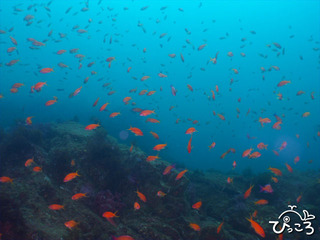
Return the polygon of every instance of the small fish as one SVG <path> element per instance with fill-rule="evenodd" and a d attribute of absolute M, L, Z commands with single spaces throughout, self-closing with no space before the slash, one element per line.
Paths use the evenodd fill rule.
<path fill-rule="evenodd" d="M 112 240 L 133 240 L 135 239 L 128 235 L 123 235 L 118 237 L 112 236 Z"/>
<path fill-rule="evenodd" d="M 172 84 L 171 87 L 171 91 L 173 96 L 176 96 L 177 91 L 176 90 Z"/>
<path fill-rule="evenodd" d="M 154 110 L 145 110 L 141 111 L 139 115 L 142 116 L 147 116 L 151 114 L 155 114 Z"/>
<path fill-rule="evenodd" d="M 185 133 L 186 134 L 193 134 L 194 132 L 198 132 L 197 131 L 194 127 L 191 127 L 187 129 Z"/>
<path fill-rule="evenodd" d="M 75 220 L 71 220 L 69 221 L 64 223 L 65 226 L 71 230 L 73 230 L 71 229 L 75 227 L 80 223 L 73 221 Z"/>
<path fill-rule="evenodd" d="M 158 191 L 157 194 L 158 197 L 163 197 L 167 194 L 161 191 Z"/>
<path fill-rule="evenodd" d="M 27 117 L 25 123 L 26 121 L 26 125 L 32 125 L 32 120 L 31 119 L 35 117 L 31 116 L 29 117 Z"/>
<path fill-rule="evenodd" d="M 194 204 L 192 206 L 193 209 L 199 210 L 202 205 L 202 201 L 198 201 L 200 202 L 197 202 Z"/>
<path fill-rule="evenodd" d="M 42 168 L 38 166 L 35 166 L 33 169 L 34 172 L 42 172 Z"/>
<path fill-rule="evenodd" d="M 84 197 L 88 197 L 86 195 L 86 193 L 76 193 L 78 194 L 74 194 L 72 197 L 72 200 L 76 200 L 80 199 Z"/>
<path fill-rule="evenodd" d="M 109 104 L 110 103 L 107 103 L 103 104 L 99 110 L 100 112 L 105 110 L 106 108 Z"/>
<path fill-rule="evenodd" d="M 282 174 L 281 170 L 277 169 L 278 168 L 273 168 L 269 167 L 268 169 L 274 173 L 274 174 L 278 176 L 282 176 Z"/>
<path fill-rule="evenodd" d="M 150 132 L 155 139 L 159 139 L 159 137 L 157 133 L 150 131 Z"/>
<path fill-rule="evenodd" d="M 292 167 L 288 164 L 286 163 L 285 162 L 286 168 L 287 166 L 288 171 L 292 173 L 293 171 Z"/>
<path fill-rule="evenodd" d="M 100 125 L 98 124 L 89 124 L 91 125 L 87 125 L 85 128 L 85 130 L 92 130 L 98 128 L 96 127 L 100 127 Z"/>
<path fill-rule="evenodd" d="M 137 202 L 134 203 L 134 208 L 135 210 L 139 210 L 140 208 L 140 204 Z"/>
<path fill-rule="evenodd" d="M 266 149 L 267 151 L 267 146 L 269 145 L 265 145 L 265 144 L 261 142 L 261 143 L 258 144 L 257 147 L 259 150 Z"/>
<path fill-rule="evenodd" d="M 259 205 L 264 205 L 268 204 L 268 201 L 264 199 L 260 199 L 262 200 L 259 200 L 255 202 L 254 203 L 254 204 Z"/>
<path fill-rule="evenodd" d="M 144 194 L 143 194 L 137 190 L 136 192 L 138 197 L 142 200 L 140 201 L 147 202 L 147 200 Z"/>
<path fill-rule="evenodd" d="M 284 81 L 280 81 L 277 85 L 279 87 L 286 85 L 292 82 L 290 81 L 282 80 Z"/>
<path fill-rule="evenodd" d="M 175 166 L 174 165 L 171 165 L 167 166 L 164 170 L 162 174 L 165 175 L 169 174 L 174 167 L 175 169 Z"/>
<path fill-rule="evenodd" d="M 191 153 L 192 145 L 191 147 L 192 137 L 192 133 L 190 139 L 188 142 L 187 149 L 188 153 Z"/>
<path fill-rule="evenodd" d="M 110 114 L 109 117 L 112 118 L 116 117 L 116 116 L 120 115 L 120 112 L 114 112 Z"/>
<path fill-rule="evenodd" d="M 53 72 L 55 71 L 51 68 L 44 68 L 40 70 L 40 73 L 46 74 L 47 73 Z"/>
<path fill-rule="evenodd" d="M 242 155 L 243 158 L 246 157 L 250 156 L 251 152 L 253 149 L 254 148 L 250 148 L 250 149 L 245 150 Z"/>
<path fill-rule="evenodd" d="M 0 177 L 0 182 L 3 183 L 10 183 L 8 182 L 13 183 L 13 179 L 9 177 L 5 176 L 1 176 L 3 177 Z"/>
<path fill-rule="evenodd" d="M 270 184 L 268 184 L 264 186 L 260 186 L 260 192 L 268 193 L 272 193 L 273 191 L 273 190 Z"/>
<path fill-rule="evenodd" d="M 64 206 L 63 205 L 55 204 L 51 204 L 51 206 L 50 204 L 48 208 L 52 210 L 59 210 L 64 209 Z"/>
<path fill-rule="evenodd" d="M 77 171 L 76 172 L 70 173 L 67 175 L 66 176 L 64 179 L 64 182 L 68 182 L 79 176 L 80 176 Z"/>
<path fill-rule="evenodd" d="M 129 126 L 131 127 L 127 130 L 130 130 L 133 134 L 134 132 L 135 136 L 143 136 L 143 132 L 138 128 L 133 127 Z"/>
<path fill-rule="evenodd" d="M 224 223 L 225 222 L 221 222 L 217 229 L 217 234 L 219 234 Z"/>
<path fill-rule="evenodd" d="M 216 143 L 214 141 L 209 147 L 210 150 L 215 147 Z"/>
<path fill-rule="evenodd" d="M 200 231 L 201 230 L 200 226 L 194 223 L 190 223 L 189 225 L 192 229 L 196 231 Z"/>
<path fill-rule="evenodd" d="M 229 177 L 227 179 L 227 183 L 229 184 L 233 183 L 233 178 Z"/>
<path fill-rule="evenodd" d="M 246 191 L 244 195 L 244 199 L 248 198 L 250 196 L 252 188 L 255 186 L 253 185 L 251 185 L 247 191 Z"/>
<path fill-rule="evenodd" d="M 25 165 L 25 167 L 28 167 L 32 165 L 30 164 L 34 164 L 34 157 L 31 159 L 26 160 Z"/>
<path fill-rule="evenodd" d="M 186 169 L 182 171 L 176 176 L 175 181 L 176 179 L 176 181 L 182 178 L 184 175 L 188 170 Z"/>
<path fill-rule="evenodd" d="M 251 215 L 250 219 L 246 218 L 251 224 L 251 226 L 255 231 L 257 234 L 263 238 L 265 238 L 265 233 L 263 229 L 258 223 L 253 220 L 252 221 L 252 217 Z"/>
<path fill-rule="evenodd" d="M 153 150 L 159 151 L 163 149 L 168 145 L 166 144 L 160 144 L 156 145 L 154 148 L 153 146 Z"/>

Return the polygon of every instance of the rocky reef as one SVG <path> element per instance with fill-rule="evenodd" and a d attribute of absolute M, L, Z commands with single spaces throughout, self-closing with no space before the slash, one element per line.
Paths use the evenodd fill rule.
<path fill-rule="evenodd" d="M 176 169 L 167 175 L 163 175 L 163 170 L 171 163 L 161 160 L 146 162 L 147 155 L 137 147 L 130 151 L 130 146 L 120 144 L 101 127 L 93 131 L 86 131 L 83 125 L 75 122 L 67 122 L 43 125 L 26 126 L 20 125 L 7 132 L 1 131 L 0 138 L 0 156 L 1 162 L 0 175 L 13 178 L 13 183 L 0 183 L 0 233 L 3 240 L 59 240 L 94 240 L 111 239 L 111 236 L 130 235 L 136 240 L 213 240 L 217 239 L 238 240 L 252 240 L 261 239 L 250 226 L 247 220 L 257 209 L 257 215 L 254 219 L 262 226 L 266 234 L 265 239 L 277 239 L 277 235 L 272 232 L 272 226 L 268 222 L 277 218 L 281 212 L 287 209 L 289 204 L 296 204 L 296 198 L 302 193 L 296 190 L 300 188 L 303 193 L 298 209 L 307 209 L 310 213 L 320 217 L 320 185 L 318 181 L 319 171 L 299 172 L 289 173 L 283 171 L 283 176 L 279 177 L 279 182 L 272 185 L 274 192 L 270 194 L 259 192 L 258 187 L 270 183 L 271 173 L 255 175 L 248 170 L 238 175 L 232 172 L 224 173 L 211 170 L 205 172 L 189 170 L 179 181 L 175 180 L 178 172 L 184 169 Z M 105 211 L 116 212 L 113 225 L 102 216 Z M 304 239 L 305 235 L 284 232 L 284 239 Z M 68 182 L 62 181 L 66 175 L 77 171 L 80 176 Z M 256 185 L 249 198 L 244 199 L 243 195 L 250 185 Z M 62 204 L 65 208 L 57 211 L 47 208 L 52 204 Z M 79 224 L 71 229 L 66 227 L 65 222 L 75 220 Z M 270 203 L 266 205 L 257 205 L 253 202 L 264 198 Z M 320 239 L 319 229 L 315 229 L 315 233 L 306 239 Z M 70 198 L 77 193 L 85 193 L 86 197 L 76 200 Z M 200 232 L 190 228 L 189 223 L 197 223 L 201 228 Z M 136 194 L 137 190 L 146 196 L 147 202 L 141 201 Z M 202 200 L 202 205 L 199 210 L 193 209 L 191 205 Z M 34 163 L 30 167 L 25 166 L 26 159 L 33 159 Z M 167 194 L 163 198 L 156 195 L 160 190 Z M 140 210 L 134 209 L 134 202 L 139 202 Z M 33 171 L 34 166 L 40 166 L 42 171 Z M 222 230 L 217 234 L 217 228 L 223 222 Z M 233 183 L 227 183 L 227 177 L 233 178 Z"/>

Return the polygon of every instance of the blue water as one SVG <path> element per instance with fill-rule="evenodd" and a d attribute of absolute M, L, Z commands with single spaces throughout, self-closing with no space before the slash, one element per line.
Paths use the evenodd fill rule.
<path fill-rule="evenodd" d="M 133 142 L 149 155 L 156 155 L 152 149 L 156 144 L 167 143 L 167 148 L 159 153 L 161 159 L 183 164 L 190 169 L 216 169 L 224 171 L 232 170 L 232 163 L 236 160 L 237 166 L 233 171 L 241 171 L 249 167 L 255 172 L 265 171 L 269 167 L 285 168 L 285 161 L 295 169 L 320 168 L 320 136 L 316 136 L 320 130 L 320 81 L 319 58 L 320 25 L 319 21 L 320 1 L 173 1 L 87 1 L 89 11 L 80 11 L 87 5 L 83 2 L 69 1 L 0 1 L 0 29 L 7 32 L 0 35 L 0 91 L 4 97 L 0 99 L 0 125 L 7 130 L 18 120 L 24 122 L 27 117 L 33 116 L 33 124 L 72 120 L 76 115 L 83 125 L 93 124 L 96 118 L 110 134 L 118 138 L 121 143 L 129 145 Z M 134 107 L 155 110 L 155 115 L 148 116 L 158 119 L 160 123 L 144 122 L 148 118 L 131 111 Z M 131 132 L 126 140 L 119 139 L 119 133 L 131 126 L 138 127 L 144 132 L 144 136 L 135 136 Z M 241 158 L 242 152 L 251 147 L 263 154 L 257 159 Z M 191 154 L 186 150 L 190 136 L 184 133 L 190 127 L 195 127 L 198 132 L 193 134 Z M 40 92 L 30 93 L 30 87 L 38 82 L 48 82 Z M 74 48 L 79 48 L 78 54 L 83 54 L 82 68 L 78 69 L 79 59 L 68 51 Z M 32 43 L 26 38 L 33 38 L 46 44 L 38 49 L 29 49 Z M 271 128 L 276 121 L 274 113 L 282 118 L 281 131 Z M 18 41 L 17 50 L 9 54 L 5 51 L 13 46 L 10 35 Z M 277 157 L 272 150 L 278 150 L 284 140 L 289 144 Z M 10 88 L 15 83 L 24 83 L 17 93 L 11 93 Z M 54 96 L 58 97 L 58 102 L 49 107 L 44 104 Z M 137 94 L 144 89 L 157 91 L 151 96 Z M 258 121 L 259 117 L 272 119 L 262 128 Z M 236 154 L 230 153 L 223 159 L 219 157 L 230 148 L 235 148 Z M 258 150 L 256 145 L 261 142 L 268 144 L 267 150 Z M 128 96 L 132 97 L 130 103 L 135 102 L 135 106 L 124 104 L 122 100 Z M 29 14 L 33 15 L 32 23 L 28 27 L 24 17 Z M 81 93 L 69 99 L 70 93 L 82 86 Z M 290 80 L 291 84 L 277 88 L 280 80 Z M 38 71 L 47 67 L 55 71 L 44 75 Z M 105 112 L 99 112 L 99 108 L 106 102 L 110 103 Z M 20 59 L 18 63 L 10 67 L 5 64 L 14 59 Z M 208 61 L 219 52 L 216 65 Z M 149 131 L 159 133 L 159 141 L 153 138 Z M 213 111 L 225 116 L 225 121 L 213 115 Z M 122 112 L 118 117 L 109 118 L 111 112 Z M 171 94 L 171 84 L 177 89 L 176 97 Z M 115 56 L 109 69 L 106 59 Z M 216 141 L 216 148 L 209 150 L 208 145 Z M 55 54 L 60 49 L 68 50 L 63 55 Z M 295 165 L 293 161 L 296 156 L 300 156 L 300 161 Z M 63 69 L 57 65 L 61 62 L 69 66 Z M 303 112 L 310 112 L 310 117 L 302 118 Z M 161 72 L 169 77 L 163 79 L 157 75 Z M 85 29 L 87 33 L 78 34 L 77 29 Z M 278 66 L 280 70 L 267 70 L 272 66 Z M 279 92 L 283 94 L 283 100 L 276 99 Z M 295 95 L 300 89 L 306 93 L 299 96 Z M 152 77 L 144 81 L 139 81 L 145 75 Z M 274 42 L 281 44 L 281 50 L 275 47 Z M 208 44 L 200 51 L 196 50 L 203 44 Z M 188 83 L 194 88 L 192 93 L 187 87 Z M 213 101 L 211 89 L 215 91 L 216 97 Z M 91 107 L 99 96 L 97 107 Z M 91 62 L 96 62 L 91 68 L 86 66 Z M 129 93 L 129 89 L 136 89 L 137 93 Z M 177 57 L 171 58 L 167 55 L 175 53 Z M 262 73 L 259 67 L 264 67 L 267 71 Z M 233 52 L 233 57 L 226 56 L 228 52 Z M 236 69 L 240 72 L 236 75 L 231 69 Z M 117 91 L 112 96 L 107 95 L 111 91 Z M 180 58 L 180 52 L 184 57 L 184 63 Z M 112 83 L 107 87 L 101 87 L 106 83 Z M 158 37 L 163 33 L 168 33 L 162 38 Z M 257 139 L 248 139 L 248 134 Z M 67 34 L 63 39 L 59 33 Z M 96 71 L 97 75 L 91 75 L 91 71 Z M 241 111 L 237 119 L 237 108 Z M 133 67 L 128 74 L 127 67 Z M 214 90 L 217 84 L 220 92 Z M 313 91 L 315 100 L 310 98 Z M 199 124 L 191 124 L 196 119 Z M 171 105 L 176 107 L 169 112 Z M 86 76 L 90 80 L 84 83 Z M 80 26 L 73 31 L 75 25 Z M 240 53 L 247 54 L 243 58 Z"/>

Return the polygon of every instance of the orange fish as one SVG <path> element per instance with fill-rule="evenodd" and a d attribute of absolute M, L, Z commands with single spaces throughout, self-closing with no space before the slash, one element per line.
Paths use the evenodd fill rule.
<path fill-rule="evenodd" d="M 70 164 L 72 167 L 75 166 L 75 161 L 76 160 L 72 159 Z"/>
<path fill-rule="evenodd" d="M 68 182 L 79 176 L 80 176 L 77 171 L 76 172 L 70 173 L 67 175 L 66 176 L 64 179 L 64 182 Z"/>
<path fill-rule="evenodd" d="M 177 180 L 181 179 L 188 170 L 186 169 L 182 171 L 176 176 L 175 180 Z"/>
<path fill-rule="evenodd" d="M 104 111 L 107 106 L 109 103 L 104 103 L 106 104 L 103 104 L 99 110 L 100 111 Z"/>
<path fill-rule="evenodd" d="M 147 116 L 151 114 L 154 114 L 155 113 L 154 110 L 142 110 L 144 111 L 140 112 L 140 116 Z"/>
<path fill-rule="evenodd" d="M 159 151 L 163 149 L 168 145 L 166 144 L 160 144 L 156 145 L 154 148 L 153 146 L 153 150 Z"/>
<path fill-rule="evenodd" d="M 277 169 L 278 168 L 273 168 L 269 167 L 268 169 L 274 173 L 274 174 L 278 176 L 282 176 L 282 174 L 281 170 Z"/>
<path fill-rule="evenodd" d="M 163 172 L 163 175 L 165 175 L 169 174 L 174 167 L 174 165 L 171 165 L 167 166 Z"/>
<path fill-rule="evenodd" d="M 192 205 L 192 208 L 198 210 L 199 210 L 202 205 L 202 201 L 200 201 Z"/>
<path fill-rule="evenodd" d="M 129 102 L 132 98 L 130 97 L 125 97 L 123 100 L 124 104 L 125 103 Z"/>
<path fill-rule="evenodd" d="M 64 209 L 64 206 L 63 205 L 55 204 L 51 204 L 51 206 L 50 204 L 48 208 L 52 210 L 59 210 Z"/>
<path fill-rule="evenodd" d="M 250 156 L 251 152 L 253 149 L 251 148 L 246 150 L 245 150 L 242 155 L 242 157 L 245 157 Z"/>
<path fill-rule="evenodd" d="M 289 172 L 293 172 L 293 170 L 291 166 L 289 164 L 285 163 L 286 166 Z"/>
<path fill-rule="evenodd" d="M 157 194 L 158 197 L 163 197 L 167 194 L 161 191 L 158 191 Z"/>
<path fill-rule="evenodd" d="M 302 117 L 308 117 L 310 114 L 310 112 L 306 112 L 302 114 Z"/>
<path fill-rule="evenodd" d="M 5 176 L 1 176 L 3 177 L 0 177 L 0 182 L 3 183 L 9 183 L 7 182 L 13 183 L 13 179 L 9 177 Z"/>
<path fill-rule="evenodd" d="M 150 131 L 150 132 L 153 136 L 155 139 L 159 139 L 159 137 L 157 133 Z"/>
<path fill-rule="evenodd" d="M 129 130 L 137 136 L 143 136 L 143 132 L 138 128 L 133 127 L 129 126 L 131 127 L 127 130 Z"/>
<path fill-rule="evenodd" d="M 227 154 L 230 152 L 228 151 L 227 151 L 221 155 L 220 158 L 223 159 L 224 159 Z"/>
<path fill-rule="evenodd" d="M 51 68 L 44 68 L 40 70 L 40 73 L 46 74 L 47 73 L 53 72 L 55 71 Z"/>
<path fill-rule="evenodd" d="M 256 151 L 257 152 L 253 152 L 252 154 L 249 155 L 250 160 L 252 158 L 259 158 L 261 155 L 261 153 L 260 153 Z"/>
<path fill-rule="evenodd" d="M 94 108 L 96 106 L 99 100 L 99 96 L 94 103 L 93 106 Z"/>
<path fill-rule="evenodd" d="M 190 127 L 190 128 L 186 130 L 185 134 L 193 134 L 194 132 L 198 132 L 197 131 L 194 127 Z"/>
<path fill-rule="evenodd" d="M 217 114 L 220 119 L 224 121 L 225 119 L 225 117 L 221 114 L 217 113 L 219 114 Z"/>
<path fill-rule="evenodd" d="M 147 202 L 147 200 L 144 194 L 143 194 L 137 190 L 136 192 L 138 197 L 144 202 Z"/>
<path fill-rule="evenodd" d="M 140 204 L 137 202 L 134 203 L 134 208 L 135 210 L 139 210 L 140 208 Z"/>
<path fill-rule="evenodd" d="M 192 229 L 196 231 L 200 231 L 201 230 L 199 225 L 198 225 L 194 223 L 190 223 L 189 225 Z"/>
<path fill-rule="evenodd" d="M 273 124 L 272 128 L 278 130 L 282 129 L 281 128 L 280 124 L 282 124 L 282 122 L 278 121 L 277 122 Z"/>
<path fill-rule="evenodd" d="M 85 130 L 91 130 L 95 129 L 101 125 L 98 124 L 89 124 L 91 125 L 87 125 L 85 128 Z"/>
<path fill-rule="evenodd" d="M 73 230 L 71 229 L 75 227 L 80 223 L 73 221 L 75 220 L 70 220 L 72 221 L 65 222 L 65 226 L 71 230 Z"/>
<path fill-rule="evenodd" d="M 145 121 L 147 122 L 156 123 L 160 123 L 160 121 L 156 119 L 152 118 L 149 118 Z"/>
<path fill-rule="evenodd" d="M 253 220 L 252 221 L 252 217 L 251 215 L 250 219 L 246 218 L 251 224 L 251 226 L 255 231 L 257 234 L 263 238 L 265 237 L 265 233 L 263 229 L 258 223 Z"/>
<path fill-rule="evenodd" d="M 103 215 L 104 216 L 102 217 L 109 218 L 120 217 L 115 214 L 118 212 L 112 213 L 114 212 L 104 212 Z"/>
<path fill-rule="evenodd" d="M 253 185 L 251 185 L 247 191 L 246 191 L 244 195 L 244 199 L 248 198 L 250 196 L 252 188 L 255 186 Z"/>
<path fill-rule="evenodd" d="M 260 116 L 259 121 L 260 122 L 262 127 L 264 126 L 263 123 L 269 123 L 272 121 L 268 118 L 261 118 Z"/>
<path fill-rule="evenodd" d="M 131 144 L 131 146 L 129 150 L 131 153 L 133 149 L 133 144 Z"/>
<path fill-rule="evenodd" d="M 192 146 L 191 145 L 192 140 L 192 136 L 191 134 L 190 140 L 188 142 L 187 149 L 188 153 L 191 153 Z"/>
<path fill-rule="evenodd" d="M 147 162 L 156 161 L 154 160 L 159 159 L 158 155 L 156 156 L 148 156 L 146 160 Z"/>
<path fill-rule="evenodd" d="M 31 125 L 32 124 L 32 120 L 30 120 L 34 117 L 32 115 L 31 117 L 27 117 L 25 122 L 26 122 L 27 125 Z"/>
<path fill-rule="evenodd" d="M 150 76 L 143 76 L 141 79 L 141 81 L 144 81 L 150 78 Z"/>
<path fill-rule="evenodd" d="M 135 239 L 128 235 L 121 235 L 123 236 L 116 237 L 112 236 L 112 240 L 133 240 Z"/>
<path fill-rule="evenodd" d="M 73 96 L 75 96 L 79 94 L 82 88 L 82 86 L 80 87 L 73 92 L 72 95 Z"/>
<path fill-rule="evenodd" d="M 120 115 L 120 112 L 114 112 L 110 114 L 109 117 L 112 118 L 116 117 L 116 116 Z"/>
<path fill-rule="evenodd" d="M 294 162 L 295 164 L 300 161 L 300 157 L 298 156 L 297 155 L 294 159 Z"/>
<path fill-rule="evenodd" d="M 148 91 L 146 90 L 141 90 L 139 93 L 139 95 L 143 95 Z"/>
<path fill-rule="evenodd" d="M 212 99 L 215 100 L 215 94 L 213 90 L 211 90 L 212 94 Z"/>
<path fill-rule="evenodd" d="M 236 161 L 234 161 L 233 164 L 233 170 L 235 168 L 237 164 L 236 165 Z"/>
<path fill-rule="evenodd" d="M 227 182 L 228 184 L 233 183 L 233 178 L 228 177 L 227 180 Z"/>
<path fill-rule="evenodd" d="M 300 194 L 296 200 L 298 204 L 301 200 L 302 196 L 302 195 L 301 196 Z"/>
<path fill-rule="evenodd" d="M 78 194 L 74 194 L 72 197 L 72 200 L 76 200 L 80 199 L 84 197 L 88 197 L 86 195 L 86 193 L 76 193 Z"/>
<path fill-rule="evenodd" d="M 149 91 L 147 94 L 147 96 L 150 96 L 156 93 L 156 91 Z"/>
<path fill-rule="evenodd" d="M 25 163 L 25 167 L 27 167 L 32 166 L 30 165 L 34 163 L 34 156 L 32 159 L 28 159 Z"/>
<path fill-rule="evenodd" d="M 267 151 L 267 146 L 269 145 L 265 145 L 265 144 L 261 142 L 261 144 L 260 142 L 257 146 L 258 149 L 263 150 L 261 149 L 266 149 Z"/>
<path fill-rule="evenodd" d="M 42 172 L 42 168 L 38 166 L 35 166 L 33 169 L 34 172 Z"/>
<path fill-rule="evenodd" d="M 57 102 L 58 98 L 54 96 L 54 100 L 50 100 L 45 103 L 46 106 L 49 106 L 55 104 Z"/>
<path fill-rule="evenodd" d="M 47 84 L 46 82 L 39 82 L 34 85 L 34 89 L 37 91 L 40 91 L 44 85 L 48 85 Z"/>
<path fill-rule="evenodd" d="M 191 85 L 187 84 L 188 89 L 193 92 L 193 89 Z"/>
<path fill-rule="evenodd" d="M 224 223 L 223 221 L 218 227 L 217 230 L 217 234 L 219 234 L 219 232 L 220 232 L 222 227 Z"/>
<path fill-rule="evenodd" d="M 253 202 L 257 205 L 264 205 L 268 204 L 268 201 L 264 199 L 260 199 L 262 200 L 259 200 L 255 202 Z"/>
<path fill-rule="evenodd" d="M 279 87 L 282 86 L 286 85 L 292 82 L 290 81 L 282 80 L 284 81 L 280 81 L 277 86 Z"/>
<path fill-rule="evenodd" d="M 278 183 L 278 179 L 275 177 L 271 177 L 271 178 L 274 183 Z"/>
<path fill-rule="evenodd" d="M 252 215 L 252 217 L 256 218 L 257 216 L 258 211 L 256 210 L 255 210 Z"/>
<path fill-rule="evenodd" d="M 209 147 L 210 150 L 215 147 L 216 143 L 214 141 Z"/>

